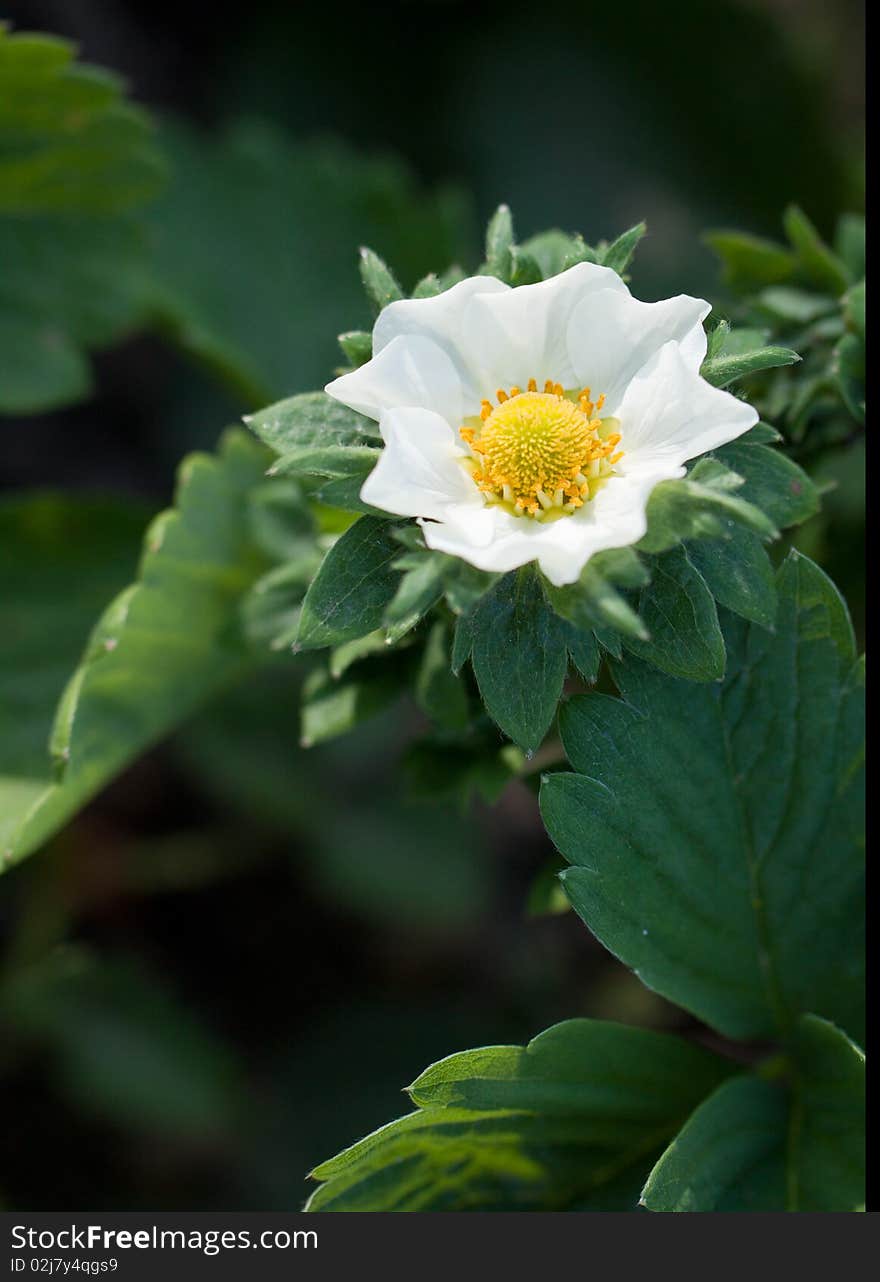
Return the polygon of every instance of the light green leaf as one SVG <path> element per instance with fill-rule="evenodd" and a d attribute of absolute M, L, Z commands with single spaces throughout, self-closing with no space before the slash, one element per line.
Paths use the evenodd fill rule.
<path fill-rule="evenodd" d="M 139 295 L 146 244 L 134 211 L 159 189 L 165 170 L 147 117 L 122 100 L 123 83 L 107 72 L 73 62 L 75 46 L 54 36 L 8 33 L 0 23 L 0 388 L 0 413 L 17 414 L 46 411 L 84 398 L 92 386 L 87 352 L 121 338 L 145 318 Z"/>
<path fill-rule="evenodd" d="M 504 281 L 509 282 L 512 276 L 513 266 L 512 250 L 514 241 L 513 220 L 509 206 L 500 205 L 492 217 L 488 225 L 486 236 L 484 274 L 495 276 Z"/>
<path fill-rule="evenodd" d="M 158 190 L 166 173 L 148 116 L 124 100 L 124 81 L 110 72 L 74 61 L 76 47 L 67 40 L 41 34 L 11 33 L 0 23 L 0 214 L 27 215 L 57 214 L 112 215 L 142 204 Z"/>
<path fill-rule="evenodd" d="M 251 540 L 247 497 L 262 478 L 266 461 L 264 450 L 240 432 L 227 433 L 217 456 L 193 455 L 181 466 L 175 509 L 158 517 L 148 529 L 137 582 L 113 601 L 95 628 L 80 665 L 68 683 L 58 707 L 51 742 L 55 778 L 48 759 L 39 768 L 31 757 L 23 775 L 16 761 L 5 762 L 0 778 L 0 846 L 6 867 L 36 849 L 122 767 L 243 670 L 253 660 L 240 628 L 238 612 L 245 593 L 267 564 Z M 15 694 L 7 710 L 0 710 L 0 720 L 14 717 Z"/>
<path fill-rule="evenodd" d="M 359 268 L 362 282 L 368 297 L 376 313 L 392 302 L 402 299 L 404 295 L 400 285 L 385 262 L 371 249 L 365 247 L 360 249 L 360 259 Z"/>
<path fill-rule="evenodd" d="M 378 714 L 402 694 L 402 685 L 398 674 L 387 665 L 362 677 L 354 676 L 341 680 L 322 670 L 312 672 L 303 686 L 300 725 L 300 747 L 307 748 L 348 733 L 363 722 Z"/>
<path fill-rule="evenodd" d="M 364 516 L 345 532 L 329 550 L 304 600 L 295 647 L 300 650 L 322 648 L 358 638 L 381 627 L 386 609 L 396 594 L 400 575 L 392 566 L 400 554 L 400 546 L 393 537 L 392 527 L 387 520 Z"/>
<path fill-rule="evenodd" d="M 386 609 L 384 620 L 390 639 L 395 642 L 413 628 L 424 615 L 441 597 L 449 559 L 441 554 L 416 553 L 398 560 L 397 567 L 403 571 L 394 597 Z"/>
<path fill-rule="evenodd" d="M 836 295 L 843 293 L 852 281 L 847 267 L 822 240 L 813 224 L 797 206 L 791 204 L 785 212 L 783 220 L 786 233 L 797 254 L 799 262 L 807 276 L 817 285 Z"/>
<path fill-rule="evenodd" d="M 697 1102 L 730 1072 L 728 1064 L 701 1048 L 669 1035 L 597 1021 L 574 1020 L 554 1026 L 525 1046 L 491 1046 L 451 1056 L 428 1068 L 408 1091 L 419 1110 L 382 1128 L 311 1172 L 322 1184 L 307 1204 L 308 1211 L 521 1211 L 636 1210 L 640 1173 L 648 1170 L 655 1154 Z"/>
<path fill-rule="evenodd" d="M 504 577 L 479 603 L 471 619 L 472 641 L 471 661 L 486 709 L 506 735 L 526 750 L 536 749 L 549 728 L 561 693 L 567 666 L 566 632 L 563 623 L 547 605 L 540 579 L 530 566 Z"/>
<path fill-rule="evenodd" d="M 246 418 L 247 426 L 282 459 L 288 456 L 296 457 L 317 450 L 361 448 L 380 444 L 378 424 L 343 405 L 322 391 L 296 395 L 264 409 Z"/>
<path fill-rule="evenodd" d="M 544 781 L 541 796 L 542 815 L 553 841 L 573 866 L 562 877 L 572 903 L 599 939 L 650 986 L 733 1038 L 773 1037 L 811 1009 L 859 1037 L 863 1018 L 863 863 L 860 798 L 863 781 L 863 690 L 846 609 L 832 584 L 813 563 L 792 552 L 776 578 L 779 603 L 775 633 L 742 625 L 727 634 L 728 673 L 723 685 L 673 681 L 629 660 L 613 669 L 622 700 L 593 693 L 572 699 L 559 711 L 562 740 L 576 774 L 555 773 Z"/>
<path fill-rule="evenodd" d="M 640 222 L 626 231 L 610 244 L 599 256 L 600 263 L 621 275 L 625 272 L 631 260 L 640 241 L 647 232 L 647 226 L 645 222 Z"/>
<path fill-rule="evenodd" d="M 339 335 L 337 340 L 344 354 L 352 368 L 356 368 L 370 360 L 372 356 L 372 333 L 363 331 L 349 331 Z"/>
<path fill-rule="evenodd" d="M 713 597 L 705 581 L 683 547 L 676 547 L 651 561 L 651 581 L 639 594 L 638 614 L 650 638 L 645 640 L 630 636 L 624 638 L 624 648 L 672 676 L 698 681 L 712 681 L 724 676 L 725 648 Z"/>
<path fill-rule="evenodd" d="M 592 256 L 588 261 L 596 261 L 595 255 L 585 246 L 581 236 L 573 236 L 556 229 L 552 229 L 529 238 L 518 247 L 538 263 L 544 280 L 554 276 L 578 262 L 587 260 L 585 256 L 588 251 Z"/>
<path fill-rule="evenodd" d="M 705 234 L 705 240 L 723 262 L 723 282 L 736 291 L 747 291 L 757 287 L 779 283 L 792 275 L 796 267 L 796 257 L 789 250 L 774 242 L 736 231 L 716 231 Z"/>
<path fill-rule="evenodd" d="M 782 346 L 766 346 L 738 353 L 723 354 L 706 360 L 700 370 L 701 376 L 715 387 L 724 388 L 741 378 L 762 370 L 799 363 L 801 357 L 795 352 Z"/>

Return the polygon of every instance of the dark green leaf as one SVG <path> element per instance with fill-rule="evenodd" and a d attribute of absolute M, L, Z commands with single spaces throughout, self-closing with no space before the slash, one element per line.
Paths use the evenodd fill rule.
<path fill-rule="evenodd" d="M 296 644 L 297 649 L 316 649 L 354 639 L 377 629 L 382 623 L 385 611 L 396 594 L 400 575 L 392 566 L 400 554 L 400 546 L 393 538 L 392 528 L 387 520 L 364 516 L 340 537 L 327 554 L 304 600 Z"/>
<path fill-rule="evenodd" d="M 594 632 L 576 628 L 573 624 L 568 624 L 566 630 L 566 642 L 571 660 L 585 681 L 591 684 L 596 681 L 601 660 L 597 641 Z"/>
<path fill-rule="evenodd" d="M 180 124 L 162 126 L 162 139 L 174 172 L 167 192 L 148 212 L 156 268 L 145 283 L 148 305 L 178 345 L 221 373 L 246 408 L 254 409 L 289 394 L 292 389 L 323 385 L 338 356 L 334 335 L 351 329 L 367 330 L 371 312 L 347 247 L 369 242 L 413 281 L 435 264 L 472 252 L 470 214 L 460 197 L 420 193 L 412 174 L 397 162 L 354 152 L 339 143 L 299 143 L 269 122 L 238 121 L 217 137 Z"/>
<path fill-rule="evenodd" d="M 551 724 L 562 689 L 567 665 L 566 634 L 562 622 L 547 605 L 540 579 L 531 567 L 505 576 L 480 602 L 473 615 L 472 663 L 482 697 L 488 712 L 505 733 L 527 751 L 537 748 Z"/>
<path fill-rule="evenodd" d="M 678 1038 L 635 1028 L 586 1020 L 575 1020 L 552 1027 L 526 1046 L 490 1046 L 448 1057 L 425 1071 L 408 1091 L 419 1110 L 382 1128 L 311 1172 L 322 1184 L 307 1204 L 310 1211 L 487 1211 L 636 1210 L 639 1183 L 658 1149 L 692 1107 L 730 1071 L 722 1060 Z"/>
<path fill-rule="evenodd" d="M 768 628 L 773 628 L 776 614 L 776 595 L 774 571 L 761 541 L 753 532 L 729 521 L 726 538 L 693 541 L 688 547 L 689 560 L 702 577 L 716 601 L 744 618 Z"/>
<path fill-rule="evenodd" d="M 743 479 L 744 483 L 735 496 L 759 509 L 771 523 L 780 529 L 803 522 L 818 511 L 819 501 L 815 486 L 804 471 L 779 451 L 763 445 L 746 444 L 736 441 L 713 452 L 715 457 Z"/>
<path fill-rule="evenodd" d="M 451 671 L 449 641 L 447 626 L 443 620 L 437 620 L 428 633 L 416 679 L 416 698 L 419 706 L 435 725 L 444 730 L 459 731 L 466 729 L 469 718 L 468 700 L 465 686 L 461 679 Z"/>
<path fill-rule="evenodd" d="M 659 482 L 650 494 L 647 510 L 648 529 L 638 546 L 641 551 L 658 553 L 674 547 L 684 540 L 722 537 L 729 528 L 732 518 L 766 539 L 777 535 L 776 523 L 758 500 L 766 503 L 774 482 L 787 488 L 794 478 L 801 478 L 809 486 L 809 481 L 795 465 L 785 466 L 762 470 L 763 455 L 758 455 L 751 474 L 765 479 L 762 485 L 754 486 L 756 498 L 747 492 L 747 476 L 720 463 L 717 458 L 707 457 L 700 459 L 686 478 Z M 782 505 L 777 495 L 776 506 Z"/>
<path fill-rule="evenodd" d="M 863 691 L 846 609 L 832 584 L 810 561 L 792 553 L 777 576 L 779 603 L 775 633 L 744 627 L 728 637 L 729 672 L 723 686 L 670 681 L 631 661 L 613 669 L 623 700 L 593 693 L 575 698 L 560 709 L 560 729 L 575 774 L 553 773 L 541 788 L 542 813 L 552 839 L 574 866 L 563 875 L 566 892 L 593 932 L 649 985 L 733 1038 L 769 1037 L 790 1027 L 799 1014 L 813 1010 L 859 1036 L 862 1023 L 862 877 L 860 789 L 863 785 Z"/>
<path fill-rule="evenodd" d="M 638 613 L 649 635 L 648 641 L 626 636 L 624 647 L 672 676 L 698 681 L 712 681 L 724 676 L 725 648 L 713 597 L 703 578 L 682 546 L 668 551 L 651 563 L 651 582 L 639 594 Z"/>
<path fill-rule="evenodd" d="M 783 1086 L 752 1077 L 738 1077 L 721 1085 L 695 1112 L 655 1166 L 643 1191 L 642 1202 L 652 1212 L 777 1212 L 787 1209 L 783 1148 L 788 1116 L 787 1097 Z"/>
<path fill-rule="evenodd" d="M 650 1211 L 735 1212 L 851 1212 L 865 1209 L 865 1153 L 864 1056 L 844 1034 L 825 1021 L 808 1014 L 799 1021 L 794 1034 L 790 1084 L 746 1076 L 724 1083 L 693 1115 L 653 1169 L 643 1193 L 643 1202 Z"/>

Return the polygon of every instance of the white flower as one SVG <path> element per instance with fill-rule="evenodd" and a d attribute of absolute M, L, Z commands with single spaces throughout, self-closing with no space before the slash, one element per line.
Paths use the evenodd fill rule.
<path fill-rule="evenodd" d="M 470 277 L 434 298 L 393 302 L 382 311 L 373 330 L 373 359 L 325 387 L 330 396 L 378 421 L 385 448 L 360 493 L 365 502 L 386 512 L 419 518 L 428 545 L 490 571 L 507 571 L 534 560 L 556 586 L 574 582 L 593 553 L 636 543 L 646 531 L 646 501 L 657 482 L 684 475 L 684 462 L 745 433 L 759 417 L 749 405 L 710 385 L 698 375 L 707 347 L 702 323 L 711 305 L 684 295 L 650 304 L 635 300 L 616 272 L 593 264 L 580 264 L 544 282 L 513 289 L 491 276 Z"/>

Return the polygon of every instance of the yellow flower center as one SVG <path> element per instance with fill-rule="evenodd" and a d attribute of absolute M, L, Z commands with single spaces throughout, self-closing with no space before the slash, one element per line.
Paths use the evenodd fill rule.
<path fill-rule="evenodd" d="M 568 395 L 560 384 L 547 380 L 541 393 L 532 378 L 525 393 L 518 387 L 496 392 L 497 406 L 484 399 L 479 419 L 469 419 L 459 431 L 472 453 L 467 465 L 488 503 L 500 504 L 513 514 L 545 521 L 573 513 L 594 495 L 613 473 L 614 464 L 623 456 L 614 450 L 620 440 L 617 419 L 597 417 L 605 398 L 592 402 L 589 387 Z"/>

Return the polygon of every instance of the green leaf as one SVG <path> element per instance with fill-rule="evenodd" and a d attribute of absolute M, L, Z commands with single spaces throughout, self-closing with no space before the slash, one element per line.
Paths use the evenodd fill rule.
<path fill-rule="evenodd" d="M 724 539 L 698 540 L 689 544 L 687 555 L 692 565 L 699 573 L 717 603 L 745 618 L 766 628 L 772 628 L 775 622 L 777 603 L 774 571 L 767 553 L 758 537 L 752 532 L 730 521 Z"/>
<path fill-rule="evenodd" d="M 848 326 L 864 341 L 865 335 L 865 320 L 866 308 L 865 281 L 863 280 L 848 291 L 843 300 L 845 318 Z"/>
<path fill-rule="evenodd" d="M 483 701 L 491 717 L 512 740 L 527 751 L 538 747 L 553 720 L 567 669 L 566 632 L 560 619 L 548 607 L 539 577 L 530 566 L 504 577 L 479 603 L 472 618 L 472 664 Z"/>
<path fill-rule="evenodd" d="M 307 456 L 316 450 L 353 449 L 378 445 L 380 438 L 377 424 L 322 392 L 298 394 L 246 417 L 247 426 L 282 459 Z"/>
<path fill-rule="evenodd" d="M 337 340 L 344 354 L 352 368 L 356 368 L 370 360 L 372 356 L 372 334 L 364 331 L 349 331 L 339 335 Z"/>
<path fill-rule="evenodd" d="M 433 266 L 473 252 L 470 210 L 458 194 L 422 193 L 411 173 L 398 162 L 362 154 L 337 143 L 300 143 L 268 122 L 238 122 L 217 137 L 180 124 L 164 124 L 160 135 L 172 166 L 172 182 L 148 213 L 156 267 L 144 284 L 145 302 L 173 340 L 224 377 L 245 408 L 255 409 L 289 394 L 291 388 L 323 386 L 338 357 L 335 334 L 369 327 L 370 311 L 355 265 L 344 247 L 368 243 L 398 268 L 404 280 L 416 280 Z"/>
<path fill-rule="evenodd" d="M 799 1021 L 793 1040 L 792 1051 L 794 1077 L 791 1123 L 788 1133 L 787 1170 L 789 1209 L 807 1212 L 865 1210 L 865 1056 L 861 1049 L 835 1025 L 810 1013 Z"/>
<path fill-rule="evenodd" d="M 448 632 L 446 622 L 438 619 L 431 627 L 426 640 L 416 680 L 416 698 L 419 706 L 435 725 L 442 729 L 453 732 L 466 730 L 469 719 L 469 709 L 466 689 L 463 682 L 451 669 Z"/>
<path fill-rule="evenodd" d="M 495 276 L 508 283 L 512 277 L 513 267 L 512 253 L 514 238 L 512 215 L 508 206 L 500 205 L 489 222 L 486 235 L 484 273 Z"/>
<path fill-rule="evenodd" d="M 562 587 L 546 584 L 545 591 L 549 604 L 560 617 L 584 632 L 605 626 L 635 637 L 647 638 L 647 630 L 637 614 L 611 583 L 611 579 L 622 562 L 609 561 L 606 554 L 600 553 L 589 560 L 576 583 Z M 630 568 L 624 575 L 624 584 L 628 585 L 645 580 L 646 574 L 635 553 L 626 548 L 632 558 L 627 563 Z"/>
<path fill-rule="evenodd" d="M 357 726 L 376 715 L 402 694 L 403 689 L 399 675 L 383 664 L 381 668 L 367 674 L 339 680 L 321 669 L 311 673 L 303 687 L 300 723 L 300 747 L 307 748 L 351 732 Z"/>
<path fill-rule="evenodd" d="M 397 563 L 397 568 L 403 570 L 401 578 L 394 597 L 386 609 L 384 620 L 390 640 L 395 641 L 410 631 L 438 600 L 442 594 L 448 559 L 441 554 L 417 553 L 410 558 L 401 558 Z"/>
<path fill-rule="evenodd" d="M 672 676 L 698 681 L 712 681 L 723 677 L 725 662 L 725 647 L 712 594 L 683 547 L 676 547 L 654 559 L 651 566 L 651 581 L 639 594 L 638 614 L 649 635 L 648 641 L 629 636 L 624 639 L 625 648 Z"/>
<path fill-rule="evenodd" d="M 165 169 L 147 117 L 122 100 L 123 83 L 105 71 L 73 63 L 74 45 L 53 36 L 9 33 L 0 25 L 0 292 L 0 414 L 38 413 L 81 400 L 92 388 L 88 351 L 116 341 L 145 319 L 139 291 L 146 246 L 135 211 L 160 188 Z"/>
<path fill-rule="evenodd" d="M 586 631 L 576 628 L 573 624 L 569 624 L 566 630 L 566 642 L 571 660 L 585 681 L 591 684 L 596 681 L 601 660 L 597 639 L 592 631 Z"/>
<path fill-rule="evenodd" d="M 340 537 L 329 550 L 304 600 L 296 643 L 297 650 L 322 648 L 358 638 L 380 627 L 386 610 L 398 588 L 399 574 L 392 566 L 400 554 L 400 546 L 393 537 L 393 528 L 387 520 L 364 515 Z"/>
<path fill-rule="evenodd" d="M 695 1112 L 652 1170 L 641 1199 L 649 1211 L 684 1212 L 767 1212 L 785 1210 L 785 1173 L 781 1150 L 788 1118 L 786 1093 L 780 1085 L 751 1077 L 738 1077 L 721 1085 Z"/>
<path fill-rule="evenodd" d="M 371 249 L 361 247 L 359 268 L 362 282 L 368 297 L 377 313 L 392 302 L 401 300 L 404 296 L 400 285 L 384 261 Z"/>
<path fill-rule="evenodd" d="M 584 244 L 581 236 L 573 236 L 556 229 L 537 234 L 521 244 L 518 248 L 536 261 L 544 279 L 554 276 L 580 261 L 586 261 L 586 257 L 581 257 L 588 252 L 592 255 L 589 261 L 596 261 L 595 256 Z"/>
<path fill-rule="evenodd" d="M 813 224 L 797 206 L 791 204 L 785 212 L 783 221 L 786 232 L 804 271 L 814 283 L 836 295 L 843 293 L 852 282 L 846 266 L 822 240 Z"/>
<path fill-rule="evenodd" d="M 737 292 L 746 292 L 757 287 L 779 283 L 792 275 L 796 267 L 796 257 L 787 249 L 774 242 L 736 231 L 715 231 L 706 234 L 704 239 L 720 258 L 723 266 L 723 282 Z"/>
<path fill-rule="evenodd" d="M 865 277 L 866 236 L 865 219 L 863 215 L 843 214 L 838 221 L 835 235 L 834 248 L 837 255 L 844 263 L 853 281 Z"/>
<path fill-rule="evenodd" d="M 800 356 L 790 349 L 779 346 L 766 346 L 734 354 L 721 355 L 705 360 L 700 370 L 701 376 L 715 387 L 723 388 L 740 379 L 761 370 L 794 364 L 801 360 Z"/>
<path fill-rule="evenodd" d="M 4 1022 L 4 1044 L 11 1050 L 16 1042 L 38 1056 L 78 1114 L 154 1142 L 159 1136 L 166 1142 L 223 1143 L 234 1131 L 242 1100 L 243 1076 L 229 1049 L 192 1010 L 169 991 L 161 976 L 151 973 L 142 954 L 129 959 L 115 948 L 109 956 L 67 946 L 50 952 L 38 962 L 9 975 L 0 991 L 0 1014 Z"/>
<path fill-rule="evenodd" d="M 40 769 L 31 759 L 23 776 L 16 761 L 4 762 L 0 777 L 0 845 L 6 867 L 36 849 L 129 761 L 190 714 L 202 701 L 242 672 L 253 659 L 240 628 L 238 615 L 243 595 L 267 565 L 251 540 L 248 495 L 262 479 L 266 461 L 265 451 L 239 431 L 225 435 L 217 456 L 193 455 L 181 465 L 175 509 L 158 517 L 147 531 L 138 580 L 109 606 L 95 628 L 80 665 L 68 683 L 57 711 L 51 743 L 56 780 L 47 759 Z M 0 722 L 15 716 L 15 696 L 8 711 L 0 709 Z"/>
<path fill-rule="evenodd" d="M 712 457 L 701 458 L 685 478 L 660 482 L 651 492 L 647 508 L 647 531 L 638 545 L 640 551 L 662 553 L 685 540 L 724 537 L 730 527 L 731 519 L 744 525 L 765 539 L 775 537 L 778 526 L 762 505 L 774 501 L 778 509 L 782 506 L 778 497 L 773 494 L 773 483 L 786 489 L 796 479 L 809 488 L 810 482 L 797 466 L 784 462 L 781 469 L 772 464 L 770 469 L 760 467 L 765 457 L 761 454 L 754 461 L 749 474 L 757 478 L 759 483 L 753 485 L 754 495 L 748 491 L 748 477 Z M 736 453 L 734 460 L 744 456 Z"/>
<path fill-rule="evenodd" d="M 697 1102 L 727 1074 L 729 1066 L 709 1052 L 673 1036 L 598 1021 L 574 1020 L 554 1026 L 525 1046 L 491 1046 L 450 1056 L 427 1069 L 408 1090 L 418 1110 L 382 1128 L 311 1172 L 322 1183 L 307 1205 L 308 1211 L 522 1211 L 635 1210 L 640 1183 L 655 1154 Z"/>
<path fill-rule="evenodd" d="M 757 1211 L 843 1212 L 865 1210 L 865 1111 L 864 1054 L 830 1023 L 808 1014 L 799 1021 L 793 1038 L 792 1079 L 788 1090 L 782 1082 L 744 1076 L 724 1083 L 699 1107 L 653 1169 L 643 1192 L 643 1204 L 650 1210 L 712 1212 Z"/>
<path fill-rule="evenodd" d="M 113 215 L 142 204 L 157 192 L 166 173 L 147 114 L 124 101 L 124 82 L 110 72 L 74 61 L 76 46 L 58 37 L 27 33 L 12 33 L 0 24 L 0 214 L 27 215 L 58 214 Z"/>
<path fill-rule="evenodd" d="M 747 444 L 736 441 L 712 452 L 715 458 L 743 479 L 743 485 L 737 492 L 737 498 L 752 505 L 763 513 L 769 522 L 780 529 L 803 522 L 819 510 L 819 499 L 816 487 L 804 471 L 779 451 L 760 444 Z"/>
<path fill-rule="evenodd" d="M 840 394 L 853 418 L 859 423 L 863 423 L 865 418 L 865 380 L 866 374 L 864 341 L 852 333 L 843 337 L 835 348 L 832 369 Z"/>
<path fill-rule="evenodd" d="M 599 939 L 650 986 L 734 1039 L 771 1037 L 790 1028 L 799 1014 L 814 1010 L 859 1037 L 863 1018 L 862 890 L 863 864 L 859 790 L 863 787 L 863 690 L 846 608 L 831 583 L 814 564 L 793 552 L 777 575 L 779 602 L 775 633 L 743 625 L 727 634 L 728 673 L 723 685 L 672 681 L 631 660 L 613 669 L 623 699 L 592 693 L 572 699 L 560 711 L 560 731 L 575 774 L 553 773 L 542 785 L 541 808 L 550 836 L 573 866 L 562 876 L 573 905 Z"/>
<path fill-rule="evenodd" d="M 620 275 L 624 273 L 630 262 L 640 241 L 647 232 L 647 226 L 644 222 L 640 222 L 626 231 L 608 246 L 599 256 L 601 264 L 612 269 Z"/>

